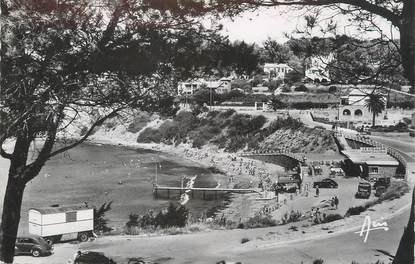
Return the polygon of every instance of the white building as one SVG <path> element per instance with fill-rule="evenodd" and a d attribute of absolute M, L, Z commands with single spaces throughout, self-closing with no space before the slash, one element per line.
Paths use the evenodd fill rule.
<path fill-rule="evenodd" d="M 216 93 L 221 94 L 227 93 L 231 91 L 231 84 L 232 80 L 229 78 L 221 78 L 220 80 L 216 81 L 205 81 L 204 83 L 208 89 L 213 89 Z"/>
<path fill-rule="evenodd" d="M 189 81 L 187 82 L 179 82 L 178 84 L 177 91 L 178 95 L 191 95 L 193 94 L 201 87 L 202 83 L 203 82 L 197 81 Z"/>
<path fill-rule="evenodd" d="M 313 66 L 305 70 L 305 77 L 310 80 L 315 82 L 322 83 L 327 83 L 331 81 L 329 77 L 329 72 L 325 68 L 317 66 Z"/>
<path fill-rule="evenodd" d="M 368 109 L 365 105 L 369 95 L 376 88 L 355 88 L 350 91 L 348 95 L 341 97 L 341 106 L 339 110 L 339 120 L 342 121 L 352 122 L 358 126 L 365 125 L 370 126 L 373 116 L 373 115 Z M 390 123 L 390 120 L 386 120 L 386 111 L 382 112 L 376 119 L 376 125 L 385 125 Z M 387 101 L 387 95 L 383 93 L 383 97 L 385 104 Z"/>
<path fill-rule="evenodd" d="M 271 79 L 284 79 L 286 74 L 294 69 L 291 68 L 291 67 L 286 64 L 269 63 L 265 63 L 264 66 L 264 72 L 269 75 L 267 76 Z"/>
<path fill-rule="evenodd" d="M 221 94 L 226 93 L 231 91 L 231 84 L 232 80 L 229 78 L 221 78 L 220 80 L 212 81 L 207 81 L 202 79 L 193 81 L 181 82 L 178 83 L 177 91 L 178 95 L 192 95 L 199 89 L 203 86 L 204 86 L 209 89 L 211 89 L 217 93 Z"/>
<path fill-rule="evenodd" d="M 329 72 L 328 67 L 329 63 L 333 61 L 334 60 L 334 56 L 332 53 L 326 56 L 315 56 L 308 58 L 305 74 L 306 79 L 313 80 L 311 81 L 322 83 L 326 83 L 331 81 Z"/>

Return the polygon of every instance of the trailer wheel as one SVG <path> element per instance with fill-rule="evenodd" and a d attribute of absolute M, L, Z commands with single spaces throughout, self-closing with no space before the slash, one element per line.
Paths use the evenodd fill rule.
<path fill-rule="evenodd" d="M 80 232 L 82 233 L 78 233 L 78 239 L 80 242 L 84 242 L 88 241 L 89 237 L 88 233 L 84 232 Z"/>
<path fill-rule="evenodd" d="M 37 249 L 32 249 L 31 252 L 32 256 L 35 257 L 39 257 L 40 255 L 40 251 Z"/>

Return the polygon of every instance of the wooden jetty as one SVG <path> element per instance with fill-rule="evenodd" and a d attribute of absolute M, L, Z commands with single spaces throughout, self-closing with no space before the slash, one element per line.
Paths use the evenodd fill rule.
<path fill-rule="evenodd" d="M 204 200 L 206 196 L 206 192 L 213 192 L 216 198 L 219 192 L 226 193 L 260 193 L 259 190 L 253 189 L 242 189 L 220 188 L 212 188 L 190 187 L 175 187 L 165 186 L 153 185 L 153 191 L 155 198 L 158 198 L 158 195 L 159 191 L 166 191 L 167 193 L 167 198 L 171 197 L 170 196 L 170 192 L 173 191 L 178 191 L 180 195 L 186 192 L 190 192 L 190 194 L 193 198 L 195 192 L 200 192 L 203 194 L 203 198 Z"/>

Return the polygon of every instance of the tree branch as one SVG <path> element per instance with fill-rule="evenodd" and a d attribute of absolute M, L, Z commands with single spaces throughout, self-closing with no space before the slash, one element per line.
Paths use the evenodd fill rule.
<path fill-rule="evenodd" d="M 380 16 L 390 21 L 394 26 L 399 27 L 400 25 L 400 16 L 396 14 L 390 10 L 386 8 L 369 2 L 365 0 L 313 0 L 293 1 L 271 0 L 262 1 L 260 0 L 245 0 L 240 3 L 245 3 L 249 5 L 258 6 L 325 6 L 339 4 L 345 4 L 357 7 L 369 12 Z"/>
<path fill-rule="evenodd" d="M 119 107 L 103 117 L 94 122 L 84 136 L 82 136 L 79 140 L 74 143 L 57 150 L 49 154 L 46 158 L 48 159 L 59 154 L 64 152 L 79 145 L 85 141 L 92 133 L 95 128 L 101 126 L 106 120 L 115 116 L 118 112 L 124 108 L 125 107 Z"/>

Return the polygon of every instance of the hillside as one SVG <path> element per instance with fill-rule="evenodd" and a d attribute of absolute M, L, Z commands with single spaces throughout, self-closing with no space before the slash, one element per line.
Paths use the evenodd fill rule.
<path fill-rule="evenodd" d="M 303 127 L 295 131 L 288 129 L 281 129 L 276 131 L 259 144 L 259 150 L 269 150 L 273 151 L 278 150 L 282 150 L 297 153 L 295 152 L 308 153 L 321 153 L 325 152 L 329 150 L 338 151 L 333 138 L 330 133 L 325 130 L 321 129 L 314 129 Z"/>
<path fill-rule="evenodd" d="M 150 127 L 146 128 L 138 134 L 137 143 L 158 143 L 162 142 L 168 144 L 191 143 L 193 147 L 198 148 L 209 144 L 214 145 L 229 152 L 236 152 L 244 150 L 268 150 L 273 151 L 284 150 L 292 152 L 325 152 L 329 150 L 337 150 L 335 143 L 329 131 L 317 128 L 307 128 L 299 121 L 290 117 L 285 119 L 280 118 L 274 121 L 270 122 L 263 116 L 253 116 L 235 113 L 232 109 L 224 112 L 213 111 L 196 116 L 189 112 L 182 111 L 173 120 L 165 120 L 158 128 Z"/>

